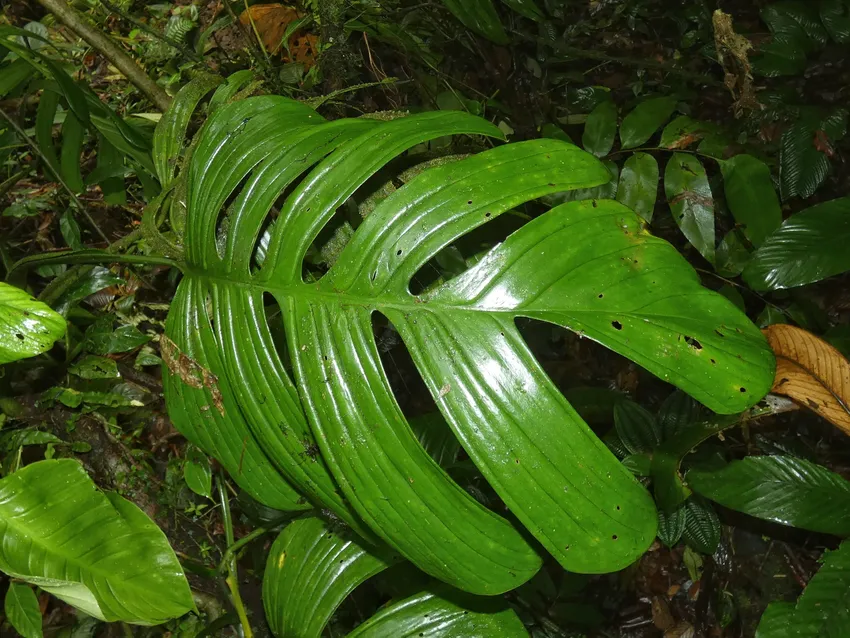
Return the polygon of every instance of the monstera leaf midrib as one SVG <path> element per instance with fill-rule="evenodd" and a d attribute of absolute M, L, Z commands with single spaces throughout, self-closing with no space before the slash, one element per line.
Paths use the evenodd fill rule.
<path fill-rule="evenodd" d="M 328 123 L 301 104 L 265 96 L 224 107 L 206 126 L 188 167 L 186 255 L 189 267 L 168 320 L 167 333 L 210 374 L 182 384 L 178 369 L 165 376 L 166 397 L 178 428 L 219 447 L 237 481 L 262 499 L 272 481 L 284 497 L 288 484 L 239 461 L 239 447 L 252 446 L 252 464 L 260 460 L 260 448 L 300 491 L 356 528 L 373 532 L 427 573 L 467 591 L 493 595 L 518 586 L 540 569 L 538 549 L 509 521 L 481 505 L 448 477 L 419 444 L 393 393 L 374 340 L 372 313 L 383 313 L 397 329 L 432 396 L 461 444 L 514 515 L 567 570 L 583 572 L 615 571 L 635 560 L 653 540 L 656 513 L 651 498 L 588 428 L 535 359 L 514 321 L 525 316 L 569 328 L 617 350 L 686 390 L 717 411 L 746 410 L 772 382 L 772 359 L 760 333 L 726 298 L 701 288 L 696 274 L 672 246 L 647 234 L 640 219 L 625 206 L 606 200 L 573 202 L 539 215 L 490 251 L 476 266 L 425 295 L 413 296 L 408 287 L 417 270 L 459 237 L 538 196 L 605 183 L 610 174 L 598 160 L 571 145 L 547 139 L 500 146 L 456 162 L 426 170 L 378 204 L 362 222 L 330 271 L 315 284 L 301 280 L 304 254 L 344 201 L 394 157 L 424 141 L 452 134 L 501 135 L 496 127 L 463 113 L 430 113 L 381 123 L 347 119 Z M 280 304 L 294 382 L 278 356 L 263 311 L 266 292 Z M 271 214 L 273 227 L 262 267 L 252 274 L 251 262 L 262 227 Z M 229 222 L 224 253 L 218 254 L 221 208 L 239 190 L 226 212 Z M 738 393 L 741 377 L 754 386 Z M 218 388 L 220 409 L 209 409 Z M 689 304 L 678 304 L 678 293 L 686 293 Z"/>

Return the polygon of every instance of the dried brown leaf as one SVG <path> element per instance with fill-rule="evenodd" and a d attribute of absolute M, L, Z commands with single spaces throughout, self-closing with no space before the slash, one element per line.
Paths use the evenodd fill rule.
<path fill-rule="evenodd" d="M 770 325 L 764 332 L 776 356 L 777 364 L 775 378 L 772 391 L 777 394 L 785 395 L 816 412 L 850 435 L 850 363 L 835 347 L 801 328 L 784 324 Z"/>

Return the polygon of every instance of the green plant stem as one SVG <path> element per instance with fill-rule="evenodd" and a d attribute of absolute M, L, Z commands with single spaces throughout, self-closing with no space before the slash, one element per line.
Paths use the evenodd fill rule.
<path fill-rule="evenodd" d="M 10 270 L 8 276 L 8 280 L 21 280 L 27 271 L 35 267 L 57 264 L 98 264 L 121 263 L 144 265 L 161 265 L 180 269 L 181 265 L 175 261 L 164 257 L 122 254 L 110 251 L 92 250 L 83 250 L 79 251 L 60 251 L 43 255 L 35 255 L 24 258 L 16 262 Z M 132 236 L 133 241 L 139 236 Z M 127 240 L 129 235 L 121 239 Z"/>
<path fill-rule="evenodd" d="M 222 557 L 219 567 L 219 572 L 223 572 L 227 570 L 231 560 L 235 559 L 236 553 L 243 547 L 252 541 L 268 532 L 270 529 L 263 527 L 257 527 L 248 534 L 228 546 Z"/>
<path fill-rule="evenodd" d="M 100 3 L 109 11 L 119 16 L 125 21 L 131 24 L 135 27 L 177 50 L 185 57 L 187 57 L 196 62 L 205 62 L 204 58 L 163 33 L 160 33 L 146 24 L 137 20 L 107 0 L 100 0 Z"/>
<path fill-rule="evenodd" d="M 156 84 L 139 65 L 104 33 L 91 25 L 76 11 L 69 6 L 64 0 L 38 0 L 39 4 L 54 14 L 57 18 L 89 44 L 102 54 L 134 85 L 163 112 L 167 110 L 171 103 L 171 99 L 162 87 Z"/>
<path fill-rule="evenodd" d="M 112 243 L 93 219 L 85 206 L 79 199 L 73 191 L 57 172 L 56 177 L 61 186 L 65 189 L 78 209 L 84 216 L 90 225 L 106 244 Z M 17 123 L 17 122 L 2 109 L 0 109 L 0 114 L 15 131 L 38 156 L 46 167 L 51 165 L 38 146 Z"/>
<path fill-rule="evenodd" d="M 253 634 L 239 590 L 237 564 L 232 551 L 226 564 L 228 574 L 225 581 L 230 591 L 232 602 L 240 621 L 245 638 L 253 638 Z M 225 479 L 220 473 L 217 480 L 217 487 L 221 508 L 227 546 L 231 548 L 234 544 L 233 526 Z"/>

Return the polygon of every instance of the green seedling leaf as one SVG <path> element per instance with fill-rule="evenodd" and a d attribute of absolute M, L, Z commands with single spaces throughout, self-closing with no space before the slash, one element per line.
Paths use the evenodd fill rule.
<path fill-rule="evenodd" d="M 84 379 L 115 379 L 121 377 L 118 371 L 117 364 L 114 360 L 108 358 L 91 355 L 87 355 L 69 368 L 69 372 Z"/>
<path fill-rule="evenodd" d="M 616 431 L 625 447 L 633 454 L 652 451 L 660 442 L 660 429 L 654 416 L 635 402 L 627 400 L 620 400 L 614 407 L 614 418 Z"/>
<path fill-rule="evenodd" d="M 716 551 L 720 541 L 721 527 L 719 519 L 711 504 L 697 496 L 693 496 L 685 502 L 683 507 L 685 514 L 685 525 L 683 535 L 685 542 L 694 549 L 704 554 L 711 555 Z"/>

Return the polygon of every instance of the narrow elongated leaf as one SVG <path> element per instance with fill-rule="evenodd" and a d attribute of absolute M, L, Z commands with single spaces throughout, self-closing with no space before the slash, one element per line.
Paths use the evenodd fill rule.
<path fill-rule="evenodd" d="M 754 290 L 772 290 L 795 287 L 815 282 L 850 270 L 850 251 L 846 250 L 850 237 L 850 198 L 845 197 L 829 201 L 804 210 L 789 217 L 776 232 L 769 236 L 762 246 L 754 255 L 744 271 L 744 279 Z"/>
<path fill-rule="evenodd" d="M 318 517 L 305 517 L 290 523 L 280 534 L 270 550 L 263 579 L 263 602 L 267 620 L 274 635 L 280 638 L 318 638 L 338 606 L 359 585 L 387 568 L 399 559 L 385 551 L 381 557 L 350 534 L 339 534 Z"/>
<path fill-rule="evenodd" d="M 809 530 L 845 536 L 850 535 L 850 483 L 827 469 L 805 460 L 786 456 L 747 457 L 741 461 L 735 461 L 718 471 L 690 471 L 687 476 L 688 484 L 698 493 L 727 507 L 759 518 Z"/>
<path fill-rule="evenodd" d="M 0 97 L 4 97 L 32 76 L 32 69 L 28 62 L 22 59 L 18 59 L 5 66 L 0 71 Z"/>
<path fill-rule="evenodd" d="M 541 369 L 514 324 L 517 316 L 552 322 L 598 340 L 681 387 L 717 411 L 739 412 L 763 396 L 772 379 L 773 360 L 761 334 L 726 298 L 704 289 L 673 247 L 646 234 L 642 220 L 616 201 L 596 200 L 569 203 L 542 214 L 494 248 L 470 270 L 416 297 L 408 289 L 417 270 L 460 237 L 531 199 L 607 182 L 607 167 L 573 145 L 548 139 L 501 146 L 459 161 L 430 168 L 380 202 L 358 228 L 326 275 L 312 284 L 302 280 L 305 253 L 341 205 L 391 159 L 425 140 L 461 133 L 502 137 L 497 127 L 459 111 L 439 111 L 390 121 L 342 120 L 327 122 L 299 102 L 264 96 L 221 107 L 208 121 L 189 164 L 186 239 L 187 272 L 168 317 L 167 334 L 174 344 L 163 380 L 174 424 L 214 456 L 231 454 L 228 471 L 267 472 L 271 464 L 259 456 L 239 464 L 235 450 L 262 445 L 281 473 L 309 499 L 388 544 L 429 574 L 474 593 L 496 594 L 518 586 L 538 570 L 541 558 L 512 523 L 488 510 L 462 490 L 422 448 L 393 395 L 375 342 L 371 314 L 382 312 L 398 330 L 432 396 L 466 452 L 521 523 L 569 570 L 591 572 L 619 569 L 636 559 L 655 537 L 655 508 L 647 493 L 586 426 Z M 267 292 L 281 309 L 294 384 L 272 341 L 264 309 Z M 265 259 L 258 269 L 251 256 L 270 211 L 283 192 L 287 194 L 272 222 Z M 227 233 L 218 243 L 221 208 L 229 200 Z M 194 374 L 181 373 L 180 362 L 189 363 Z"/>
<path fill-rule="evenodd" d="M 153 139 L 153 161 L 158 179 L 163 187 L 167 186 L 173 178 L 177 162 L 191 117 L 204 96 L 221 84 L 223 80 L 219 75 L 201 74 L 194 78 L 181 89 L 174 98 L 170 107 L 157 124 Z"/>
<path fill-rule="evenodd" d="M 715 263 L 714 201 L 704 167 L 698 159 L 691 155 L 676 153 L 668 162 L 665 172 L 665 191 L 675 221 L 691 244 L 711 263 Z"/>
<path fill-rule="evenodd" d="M 803 329 L 785 324 L 770 325 L 764 332 L 777 358 L 776 374 L 772 391 L 789 397 L 825 418 L 850 435 L 850 362 L 832 345 Z"/>
<path fill-rule="evenodd" d="M 91 615 L 103 620 L 147 624 L 157 624 L 181 615 L 194 608 L 190 589 L 180 566 L 162 531 L 134 505 L 116 494 L 100 493 L 77 461 L 66 459 L 34 463 L 0 480 L 0 569 L 11 576 L 34 584 Z"/>
<path fill-rule="evenodd" d="M 464 26 L 498 44 L 507 44 L 509 39 L 502 26 L 499 17 L 491 0 L 440 0 Z"/>
<path fill-rule="evenodd" d="M 745 236 L 757 247 L 761 246 L 766 238 L 782 224 L 782 214 L 778 198 L 773 186 L 769 168 L 761 161 L 749 155 L 742 154 L 720 163 L 723 176 L 726 197 L 729 208 L 737 223 L 741 225 Z"/>
<path fill-rule="evenodd" d="M 66 327 L 65 319 L 45 304 L 36 300 L 23 290 L 0 282 L 0 364 L 34 356 L 50 349 L 55 341 L 64 335 Z"/>
<path fill-rule="evenodd" d="M 516 613 L 502 601 L 464 596 L 454 593 L 441 595 L 435 592 L 422 592 L 404 600 L 388 605 L 349 634 L 349 638 L 382 638 L 391 636 L 395 638 L 413 638 L 419 636 L 428 636 L 432 638 L 452 638 L 462 636 L 486 636 L 490 638 L 524 638 L 529 635 Z"/>
<path fill-rule="evenodd" d="M 22 583 L 11 582 L 5 596 L 4 607 L 6 618 L 15 630 L 24 638 L 42 638 L 43 634 L 42 625 L 42 617 L 37 597 L 31 587 Z"/>
<path fill-rule="evenodd" d="M 38 143 L 39 149 L 46 163 L 45 169 L 54 177 L 60 175 L 60 164 L 53 138 L 53 126 L 59 102 L 59 95 L 51 90 L 44 90 L 38 104 L 35 127 L 35 138 Z"/>
<path fill-rule="evenodd" d="M 652 221 L 653 214 L 657 196 L 659 175 L 659 170 L 657 162 L 654 157 L 646 153 L 636 153 L 627 159 L 620 174 L 616 199 L 631 209 L 648 222 Z"/>
<path fill-rule="evenodd" d="M 81 172 L 81 154 L 85 131 L 83 124 L 72 112 L 68 112 L 62 127 L 62 140 L 60 166 L 62 176 L 68 186 L 77 193 L 82 192 L 85 186 Z"/>
<path fill-rule="evenodd" d="M 669 118 L 675 110 L 677 98 L 669 96 L 649 99 L 640 103 L 628 114 L 624 118 L 620 128 L 620 135 L 621 145 L 623 149 L 635 148 L 648 141 L 652 136 Z"/>
<path fill-rule="evenodd" d="M 757 628 L 756 638 L 844 638 L 850 623 L 850 543 L 845 541 L 837 550 L 826 552 L 822 560 L 822 566 L 811 580 L 796 604 L 782 602 L 770 603 Z"/>
<path fill-rule="evenodd" d="M 617 107 L 611 99 L 605 99 L 594 108 L 588 116 L 582 136 L 582 144 L 585 150 L 599 157 L 605 157 L 611 150 L 616 136 L 617 126 Z"/>

